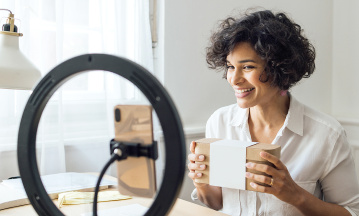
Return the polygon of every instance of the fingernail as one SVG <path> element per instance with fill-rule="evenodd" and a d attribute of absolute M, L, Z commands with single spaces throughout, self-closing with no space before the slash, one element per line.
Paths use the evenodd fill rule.
<path fill-rule="evenodd" d="M 251 174 L 248 172 L 246 172 L 245 175 L 247 177 L 251 177 Z"/>
<path fill-rule="evenodd" d="M 265 152 L 260 152 L 260 154 L 262 157 L 266 157 L 267 155 L 267 153 Z"/>
<path fill-rule="evenodd" d="M 252 168 L 253 167 L 253 163 L 249 162 L 247 163 L 246 164 L 247 169 L 248 168 Z"/>
<path fill-rule="evenodd" d="M 255 187 L 255 183 L 251 182 L 250 181 L 250 185 L 254 188 Z"/>
<path fill-rule="evenodd" d="M 205 168 L 205 165 L 200 165 L 200 168 L 203 169 Z"/>
<path fill-rule="evenodd" d="M 200 177 L 202 176 L 202 173 L 197 173 L 197 176 Z"/>
<path fill-rule="evenodd" d="M 204 156 L 202 155 L 200 155 L 199 158 L 199 160 L 204 160 Z"/>

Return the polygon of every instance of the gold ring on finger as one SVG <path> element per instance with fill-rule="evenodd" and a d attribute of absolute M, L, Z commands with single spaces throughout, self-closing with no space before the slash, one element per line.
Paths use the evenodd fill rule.
<path fill-rule="evenodd" d="M 271 178 L 270 186 L 273 186 L 273 182 L 274 182 L 273 178 Z"/>

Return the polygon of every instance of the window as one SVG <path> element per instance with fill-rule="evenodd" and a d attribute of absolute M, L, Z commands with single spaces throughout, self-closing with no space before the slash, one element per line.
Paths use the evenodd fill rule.
<path fill-rule="evenodd" d="M 10 9 L 21 22 L 20 31 L 25 34 L 20 40 L 20 48 L 25 54 L 41 71 L 43 76 L 54 67 L 67 59 L 81 54 L 94 53 L 105 53 L 121 56 L 134 61 L 151 71 L 153 67 L 152 46 L 149 17 L 149 1 L 135 0 L 120 1 L 112 0 L 83 0 L 79 1 L 63 0 L 46 0 L 16 1 L 4 1 L 2 7 Z M 147 100 L 135 86 L 123 78 L 108 72 L 98 71 L 93 71 L 84 73 L 73 78 L 64 85 L 52 96 L 43 113 L 37 135 L 37 147 L 39 147 L 39 160 L 42 174 L 66 171 L 65 154 L 65 146 L 77 145 L 100 142 L 108 143 L 109 138 L 113 138 L 113 107 L 117 104 L 148 104 Z M 0 96 L 5 103 L 0 103 L 0 151 L 16 150 L 18 128 L 24 107 L 31 92 L 11 90 L 0 90 Z M 58 168 L 46 166 L 45 158 L 57 159 L 59 163 Z M 108 145 L 106 145 L 106 150 L 108 153 Z"/>

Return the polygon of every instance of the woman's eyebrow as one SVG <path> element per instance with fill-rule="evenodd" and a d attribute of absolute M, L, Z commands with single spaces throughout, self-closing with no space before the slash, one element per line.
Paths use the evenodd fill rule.
<path fill-rule="evenodd" d="M 254 60 L 250 59 L 244 59 L 246 60 L 241 60 L 236 63 L 245 63 L 249 62 L 258 63 Z M 227 59 L 226 64 L 231 64 L 230 61 L 229 62 Z"/>
<path fill-rule="evenodd" d="M 240 63 L 245 63 L 249 62 L 258 63 L 254 60 L 250 59 L 244 59 L 246 60 L 241 60 L 237 62 Z M 227 60 L 226 62 L 227 64 L 231 64 L 230 61 Z"/>
<path fill-rule="evenodd" d="M 255 63 L 257 62 L 251 59 L 244 59 L 246 60 L 242 60 L 238 61 L 238 63 L 242 63 L 251 62 Z"/>

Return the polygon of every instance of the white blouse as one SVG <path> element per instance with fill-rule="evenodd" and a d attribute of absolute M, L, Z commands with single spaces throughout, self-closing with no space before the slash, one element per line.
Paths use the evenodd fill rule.
<path fill-rule="evenodd" d="M 287 167 L 293 180 L 300 186 L 320 199 L 330 203 L 334 203 L 343 206 L 353 215 L 359 216 L 359 186 L 352 154 L 343 127 L 333 118 L 320 112 L 314 110 L 304 105 L 290 95 L 290 107 L 283 126 L 279 131 L 272 143 L 277 144 L 281 146 L 281 160 Z M 226 188 L 222 188 L 223 204 L 222 212 L 232 215 L 254 216 L 255 215 L 267 216 L 282 215 L 302 215 L 295 207 L 280 200 L 270 194 Z M 236 103 L 229 106 L 223 107 L 214 112 L 207 122 L 206 131 L 206 137 L 211 138 L 216 138 L 252 141 L 248 125 L 248 118 L 249 110 L 240 108 Z"/>

